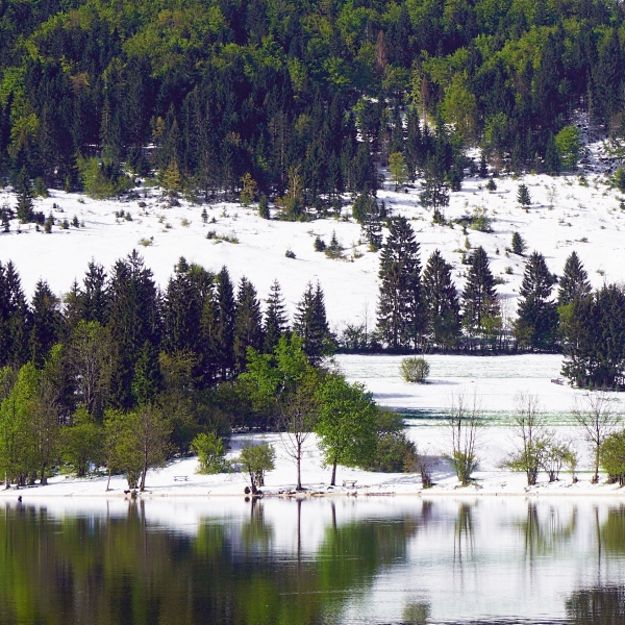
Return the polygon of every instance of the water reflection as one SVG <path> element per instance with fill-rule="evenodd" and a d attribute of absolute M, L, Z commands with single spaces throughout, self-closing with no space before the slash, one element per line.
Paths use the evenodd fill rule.
<path fill-rule="evenodd" d="M 391 498 L 386 500 L 258 501 L 253 504 L 236 501 L 113 503 L 71 513 L 62 507 L 6 506 L 0 510 L 0 625 L 72 624 L 115 625 L 205 625 L 318 625 L 369 623 L 407 625 L 528 623 L 533 624 L 608 625 L 625 624 L 625 506 L 599 502 L 527 502 L 520 499 L 485 499 L 475 502 Z"/>

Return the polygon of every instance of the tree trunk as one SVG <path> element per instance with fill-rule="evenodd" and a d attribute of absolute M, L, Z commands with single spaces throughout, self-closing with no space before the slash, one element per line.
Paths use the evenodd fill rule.
<path fill-rule="evenodd" d="M 110 467 L 108 469 L 108 477 L 106 489 L 107 492 L 111 490 L 110 489 L 111 473 L 112 473 Z"/>
<path fill-rule="evenodd" d="M 299 491 L 303 490 L 301 482 L 301 450 L 298 450 L 297 459 L 297 485 L 296 490 Z"/>
<path fill-rule="evenodd" d="M 139 487 L 141 492 L 144 492 L 145 490 L 146 477 L 148 468 L 147 464 L 144 464 L 144 466 L 141 475 L 140 483 Z"/>
<path fill-rule="evenodd" d="M 594 473 L 594 474 L 592 478 L 591 483 L 595 484 L 598 483 L 599 479 L 599 475 L 600 453 L 600 449 L 597 445 L 595 452 Z"/>
<path fill-rule="evenodd" d="M 41 472 L 40 485 L 46 485 L 48 484 L 46 472 L 46 465 L 41 466 Z"/>
<path fill-rule="evenodd" d="M 331 481 L 331 486 L 335 486 L 336 484 L 336 477 L 337 465 L 337 461 L 335 458 L 333 465 Z"/>

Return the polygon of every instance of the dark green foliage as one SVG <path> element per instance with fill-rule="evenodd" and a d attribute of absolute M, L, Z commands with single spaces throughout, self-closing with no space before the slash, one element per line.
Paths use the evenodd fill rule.
<path fill-rule="evenodd" d="M 155 345 L 146 340 L 139 354 L 135 365 L 134 376 L 132 382 L 132 395 L 137 405 L 145 405 L 154 402 L 163 385 L 163 381 L 160 367 L 158 350 Z"/>
<path fill-rule="evenodd" d="M 557 280 L 548 270 L 544 257 L 537 252 L 533 252 L 527 262 L 520 292 L 520 298 L 515 326 L 515 334 L 518 344 L 522 347 L 537 350 L 550 349 L 554 347 L 556 340 L 558 317 L 555 303 L 552 298 L 552 289 Z"/>
<path fill-rule="evenodd" d="M 523 239 L 519 233 L 515 231 L 512 236 L 511 245 L 511 249 L 514 254 L 521 256 L 523 256 L 525 251 L 525 243 Z"/>
<path fill-rule="evenodd" d="M 7 233 L 10 231 L 10 227 L 11 211 L 7 205 L 3 205 L 0 209 L 0 225 L 3 233 Z"/>
<path fill-rule="evenodd" d="M 404 217 L 398 217 L 391 220 L 389 228 L 389 234 L 382 248 L 379 271 L 380 289 L 377 312 L 377 328 L 383 342 L 393 349 L 419 345 L 425 328 L 425 319 L 420 276 L 419 244 L 415 241 L 413 229 Z"/>
<path fill-rule="evenodd" d="M 592 295 L 573 299 L 561 312 L 563 340 L 563 348 L 565 360 L 562 370 L 563 374 L 575 385 L 588 388 L 613 388 L 623 386 L 623 376 L 625 372 L 625 295 L 617 285 L 607 285 Z"/>
<path fill-rule="evenodd" d="M 524 184 L 520 184 L 518 188 L 517 197 L 517 201 L 521 207 L 527 210 L 532 203 L 528 187 Z"/>
<path fill-rule="evenodd" d="M 314 242 L 314 250 L 317 252 L 321 252 L 326 250 L 326 245 L 324 241 L 318 236 L 316 236 Z"/>
<path fill-rule="evenodd" d="M 142 351 L 146 350 L 145 342 L 154 347 L 160 343 L 160 315 L 158 295 L 151 271 L 144 266 L 143 260 L 135 250 L 126 259 L 117 261 L 113 269 L 109 289 L 110 297 L 110 310 L 108 324 L 114 349 L 113 357 L 111 399 L 114 406 L 121 408 L 131 408 L 135 402 L 132 387 L 136 366 Z"/>
<path fill-rule="evenodd" d="M 36 286 L 31 305 L 31 318 L 29 344 L 31 359 L 37 367 L 41 367 L 50 350 L 60 337 L 63 319 L 60 310 L 60 301 L 52 292 L 46 282 L 39 280 Z"/>
<path fill-rule="evenodd" d="M 384 472 L 400 472 L 411 471 L 414 465 L 416 456 L 416 448 L 415 444 L 407 439 L 406 435 L 402 432 L 385 432 L 380 434 L 377 443 L 375 453 L 370 462 L 366 467 L 368 470 Z"/>
<path fill-rule="evenodd" d="M 286 335 L 288 331 L 288 320 L 285 305 L 280 286 L 277 280 L 272 283 L 269 294 L 267 299 L 263 329 L 264 336 L 263 349 L 264 353 L 272 353 L 277 345 L 281 337 Z"/>
<path fill-rule="evenodd" d="M 240 372 L 244 369 L 247 362 L 247 349 L 252 348 L 259 351 L 263 345 L 262 315 L 256 291 L 252 283 L 244 277 L 240 281 L 235 307 L 235 313 L 233 331 L 233 346 L 235 371 Z"/>
<path fill-rule="evenodd" d="M 492 319 L 498 314 L 498 305 L 494 279 L 490 269 L 487 255 L 484 249 L 480 246 L 470 255 L 470 265 L 465 286 L 462 297 L 463 303 L 463 323 L 468 332 L 472 335 L 480 335 L 488 331 Z"/>
<path fill-rule="evenodd" d="M 559 306 L 570 304 L 575 299 L 586 297 L 591 294 L 591 289 L 587 274 L 576 252 L 572 252 L 566 261 L 562 275 L 559 281 L 558 302 Z"/>
<path fill-rule="evenodd" d="M 323 357 L 332 353 L 334 346 L 334 341 L 327 322 L 324 295 L 319 282 L 315 287 L 309 282 L 302 297 L 298 304 L 292 331 L 302 339 L 304 351 L 313 365 L 319 364 Z"/>
<path fill-rule="evenodd" d="M 29 343 L 31 320 L 31 314 L 22 289 L 20 277 L 13 263 L 9 261 L 5 266 L 0 263 L 0 366 L 11 365 L 17 368 L 30 358 L 30 348 Z"/>
<path fill-rule="evenodd" d="M 32 189 L 30 180 L 25 169 L 22 169 L 18 177 L 15 191 L 17 195 L 17 200 L 16 213 L 20 223 L 28 223 L 34 220 L 33 199 Z"/>
<path fill-rule="evenodd" d="M 435 344 L 446 349 L 453 348 L 456 344 L 461 335 L 460 308 L 457 292 L 451 276 L 451 266 L 444 259 L 438 249 L 430 257 L 424 271 L 422 283 L 424 304 L 427 312 L 428 335 Z"/>
<path fill-rule="evenodd" d="M 270 217 L 269 205 L 267 196 L 265 194 L 261 194 L 259 198 L 258 211 L 259 216 L 264 219 L 269 219 Z"/>

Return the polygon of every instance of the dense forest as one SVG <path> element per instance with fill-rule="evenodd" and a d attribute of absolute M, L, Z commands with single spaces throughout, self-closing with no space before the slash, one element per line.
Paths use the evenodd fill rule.
<path fill-rule="evenodd" d="M 617 0 L 397 0 L 304 1 L 242 0 L 48 0 L 44 2 L 6 0 L 0 8 L 0 174 L 14 183 L 21 173 L 43 185 L 87 190 L 96 195 L 114 194 L 130 187 L 129 174 L 157 174 L 161 185 L 174 191 L 182 189 L 204 198 L 240 192 L 245 175 L 260 192 L 276 199 L 293 218 L 309 207 L 322 208 L 343 192 L 376 191 L 378 166 L 400 155 L 411 179 L 418 168 L 434 179 L 457 187 L 464 171 L 463 146 L 480 145 L 492 167 L 554 171 L 570 166 L 575 139 L 574 112 L 587 111 L 593 128 L 616 135 L 623 131 L 625 15 Z"/>

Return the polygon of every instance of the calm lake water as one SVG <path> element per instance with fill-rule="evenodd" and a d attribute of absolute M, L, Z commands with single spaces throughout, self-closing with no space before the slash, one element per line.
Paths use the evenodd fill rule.
<path fill-rule="evenodd" d="M 183 625 L 442 624 L 529 624 L 622 625 L 625 621 L 625 502 L 588 499 L 573 501 L 555 498 L 533 502 L 520 498 L 485 498 L 474 501 L 393 497 L 303 501 L 264 500 L 254 505 L 235 499 L 149 501 L 135 504 L 118 501 L 60 501 L 42 505 L 0 504 L 0 625 L 118 625 Z"/>

